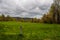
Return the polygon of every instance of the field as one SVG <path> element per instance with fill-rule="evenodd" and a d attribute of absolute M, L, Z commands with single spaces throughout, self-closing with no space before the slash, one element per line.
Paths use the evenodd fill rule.
<path fill-rule="evenodd" d="M 60 40 L 60 25 L 58 24 L 46 24 L 40 23 L 36 23 L 22 22 L 0 22 L 0 26 L 2 23 L 2 26 L 6 27 L 4 29 L 4 33 L 3 31 L 4 35 L 0 35 L 0 40 Z M 23 36 L 18 35 L 20 34 L 20 26 L 22 26 L 23 30 Z"/>

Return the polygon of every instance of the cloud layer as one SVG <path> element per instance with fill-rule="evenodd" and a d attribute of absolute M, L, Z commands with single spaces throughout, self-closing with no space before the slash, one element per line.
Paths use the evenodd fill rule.
<path fill-rule="evenodd" d="M 39 18 L 45 13 L 48 11 L 50 7 L 53 2 L 52 0 L 0 0 L 0 14 L 9 15 L 15 17 L 31 17 L 29 18 L 34 17 Z"/>

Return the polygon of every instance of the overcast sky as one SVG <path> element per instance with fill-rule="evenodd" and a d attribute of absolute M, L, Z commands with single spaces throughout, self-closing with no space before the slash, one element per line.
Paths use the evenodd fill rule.
<path fill-rule="evenodd" d="M 48 12 L 48 11 L 50 7 L 53 2 L 53 0 L 0 0 L 0 16 L 1 14 L 8 15 L 15 17 L 28 17 L 33 18 L 34 17 L 38 18 L 42 17 L 43 14 L 47 12 Z"/>

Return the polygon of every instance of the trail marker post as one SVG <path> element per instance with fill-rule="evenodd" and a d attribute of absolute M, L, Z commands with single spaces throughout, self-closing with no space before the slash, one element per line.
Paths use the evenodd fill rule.
<path fill-rule="evenodd" d="M 18 36 L 17 40 L 23 40 L 24 35 L 23 34 L 23 29 L 21 25 L 20 28 L 20 32 Z"/>
<path fill-rule="evenodd" d="M 22 30 L 22 26 L 20 26 L 20 34 L 23 34 Z"/>
<path fill-rule="evenodd" d="M 21 25 L 20 28 L 20 36 L 23 36 L 23 29 Z"/>

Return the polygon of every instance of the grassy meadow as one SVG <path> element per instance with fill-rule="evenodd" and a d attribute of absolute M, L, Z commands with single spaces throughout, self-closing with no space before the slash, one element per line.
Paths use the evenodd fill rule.
<path fill-rule="evenodd" d="M 2 30 L 3 34 L 4 35 L 0 35 L 0 40 L 60 40 L 60 25 L 58 24 L 49 24 L 37 23 L 23 22 L 13 22 L 15 21 L 11 22 L 12 21 L 8 22 L 0 22 L 0 27 L 1 25 L 5 27 L 4 30 L 3 32 Z M 20 32 L 20 26 L 22 26 L 23 30 L 23 36 L 19 36 Z"/>

